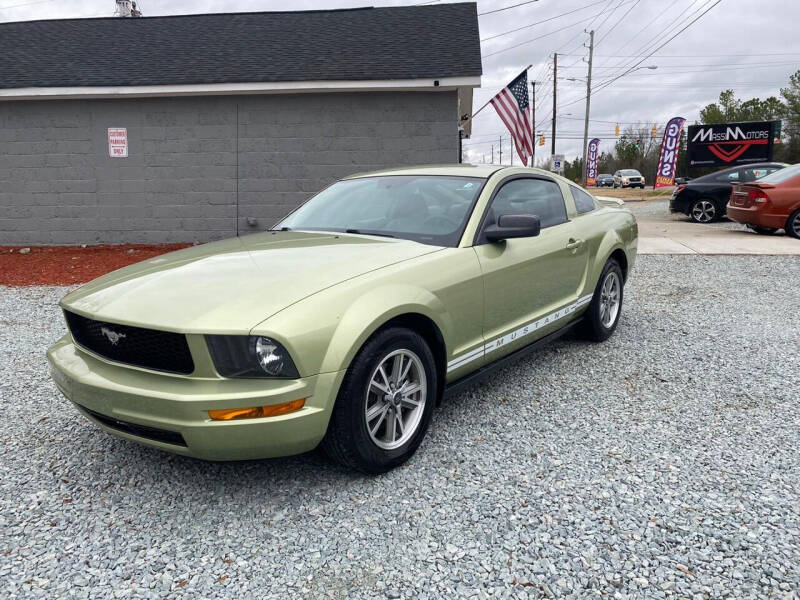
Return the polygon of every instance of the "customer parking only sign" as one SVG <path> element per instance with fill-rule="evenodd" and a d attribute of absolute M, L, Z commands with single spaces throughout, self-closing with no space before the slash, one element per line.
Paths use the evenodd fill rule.
<path fill-rule="evenodd" d="M 127 128 L 108 128 L 108 139 L 109 157 L 122 158 L 128 157 L 128 147 Z"/>

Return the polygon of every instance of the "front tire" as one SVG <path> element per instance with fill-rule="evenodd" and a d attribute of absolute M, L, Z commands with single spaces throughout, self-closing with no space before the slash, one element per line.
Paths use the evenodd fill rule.
<path fill-rule="evenodd" d="M 437 375 L 434 357 L 425 340 L 415 332 L 405 328 L 391 327 L 377 333 L 359 351 L 348 370 L 336 400 L 327 432 L 321 446 L 329 457 L 347 467 L 369 474 L 383 473 L 407 461 L 415 452 L 425 435 L 436 403 Z"/>
<path fill-rule="evenodd" d="M 719 220 L 720 214 L 715 204 L 712 200 L 705 198 L 701 198 L 693 202 L 690 208 L 689 215 L 694 222 L 702 224 L 707 224 Z"/>
<path fill-rule="evenodd" d="M 587 311 L 584 316 L 583 329 L 584 336 L 591 341 L 602 342 L 609 338 L 614 332 L 617 326 L 621 312 L 623 297 L 624 277 L 619 263 L 613 259 L 609 259 L 606 263 L 596 286 L 592 300 Z"/>
<path fill-rule="evenodd" d="M 800 208 L 792 213 L 788 219 L 785 227 L 785 231 L 788 236 L 798 239 L 800 239 Z"/>

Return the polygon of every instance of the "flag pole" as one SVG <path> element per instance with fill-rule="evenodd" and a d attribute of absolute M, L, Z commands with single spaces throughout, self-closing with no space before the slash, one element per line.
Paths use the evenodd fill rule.
<path fill-rule="evenodd" d="M 493 95 L 492 98 L 483 105 L 469 117 L 466 121 L 470 121 L 487 106 L 490 104 L 492 99 L 494 99 Z M 534 64 L 530 64 L 518 74 L 510 81 L 512 81 L 518 77 L 523 73 L 527 72 Z"/>

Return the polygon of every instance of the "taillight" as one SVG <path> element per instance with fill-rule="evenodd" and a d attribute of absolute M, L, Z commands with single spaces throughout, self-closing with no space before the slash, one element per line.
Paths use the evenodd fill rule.
<path fill-rule="evenodd" d="M 748 198 L 753 202 L 761 204 L 766 203 L 770 200 L 767 195 L 763 190 L 757 188 L 748 190 Z"/>
<path fill-rule="evenodd" d="M 676 187 L 675 192 L 676 194 L 683 190 L 686 186 L 685 184 L 681 184 Z"/>

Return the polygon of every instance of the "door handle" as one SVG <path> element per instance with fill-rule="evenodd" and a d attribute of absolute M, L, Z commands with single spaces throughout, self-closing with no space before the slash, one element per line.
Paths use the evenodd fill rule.
<path fill-rule="evenodd" d="M 570 238 L 569 242 L 566 246 L 567 249 L 574 250 L 579 249 L 584 243 L 584 241 L 579 239 Z"/>

